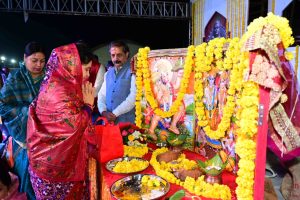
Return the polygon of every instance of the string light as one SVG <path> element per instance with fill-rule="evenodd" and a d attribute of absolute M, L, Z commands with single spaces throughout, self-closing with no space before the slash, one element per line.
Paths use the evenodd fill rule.
<path fill-rule="evenodd" d="M 18 61 L 16 59 L 12 58 L 10 59 L 5 56 L 5 55 L 1 55 L 3 56 L 0 56 L 1 67 L 14 67 Z"/>
<path fill-rule="evenodd" d="M 0 59 L 3 63 L 6 59 L 6 57 L 5 56 L 1 56 Z"/>

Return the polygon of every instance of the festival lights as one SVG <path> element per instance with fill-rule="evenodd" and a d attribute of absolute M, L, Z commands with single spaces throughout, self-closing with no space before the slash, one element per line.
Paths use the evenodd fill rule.
<path fill-rule="evenodd" d="M 2 62 L 2 67 L 7 67 L 17 65 L 15 64 L 19 62 L 14 58 L 10 58 L 10 59 L 4 55 L 1 55 L 0 58 L 1 64 Z"/>

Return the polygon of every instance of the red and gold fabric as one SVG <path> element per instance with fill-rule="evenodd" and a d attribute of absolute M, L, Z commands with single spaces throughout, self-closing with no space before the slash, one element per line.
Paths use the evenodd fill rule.
<path fill-rule="evenodd" d="M 28 144 L 30 165 L 32 170 L 36 173 L 38 177 L 48 180 L 55 181 L 81 181 L 85 180 L 85 172 L 88 158 L 87 149 L 87 141 L 84 135 L 90 135 L 95 133 L 91 123 L 91 117 L 84 107 L 82 88 L 83 83 L 81 61 L 75 44 L 71 44 L 54 49 L 47 64 L 47 72 L 46 77 L 41 87 L 40 93 L 35 102 L 31 105 L 29 110 L 27 138 Z"/>

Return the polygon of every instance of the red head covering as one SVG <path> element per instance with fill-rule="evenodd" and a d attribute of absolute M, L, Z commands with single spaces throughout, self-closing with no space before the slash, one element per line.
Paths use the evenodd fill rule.
<path fill-rule="evenodd" d="M 71 44 L 54 49 L 47 64 L 47 72 L 45 80 L 42 84 L 39 96 L 30 107 L 29 112 L 27 128 L 27 140 L 29 152 L 29 159 L 32 170 L 40 177 L 48 180 L 57 181 L 77 181 L 84 180 L 87 155 L 87 142 L 84 136 L 87 134 L 93 134 L 93 129 L 91 123 L 91 118 L 83 108 L 82 79 L 82 67 L 79 55 L 75 44 Z"/>
<path fill-rule="evenodd" d="M 90 82 L 94 85 L 96 80 L 97 74 L 100 67 L 100 64 L 97 58 L 96 57 L 92 59 L 92 64 L 90 72 L 89 82 Z"/>

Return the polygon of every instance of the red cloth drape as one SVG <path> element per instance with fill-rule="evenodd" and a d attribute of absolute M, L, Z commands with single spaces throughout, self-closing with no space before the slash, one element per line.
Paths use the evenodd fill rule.
<path fill-rule="evenodd" d="M 266 155 L 267 140 L 268 126 L 268 115 L 270 100 L 270 89 L 259 85 L 259 121 L 257 134 L 256 141 L 256 157 L 255 161 L 254 194 L 254 199 L 257 200 L 263 200 L 265 195 L 261 195 L 264 193 L 264 179 L 265 175 Z M 254 63 L 255 57 L 259 54 L 256 52 L 251 52 L 249 55 L 249 62 L 250 70 L 252 70 L 252 64 Z"/>
<path fill-rule="evenodd" d="M 267 142 L 268 124 L 268 111 L 270 100 L 269 89 L 268 89 L 261 86 L 259 87 L 259 109 L 261 110 L 263 109 L 263 113 L 260 113 L 264 116 L 260 119 L 262 124 L 258 126 L 258 130 L 256 142 L 257 146 L 256 147 L 255 171 L 254 184 L 254 199 L 257 200 L 263 200 L 264 198 L 264 185 L 265 177 L 266 155 Z M 261 106 L 264 108 L 260 108 Z"/>

